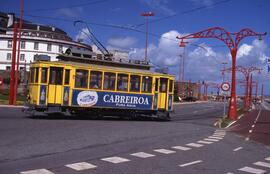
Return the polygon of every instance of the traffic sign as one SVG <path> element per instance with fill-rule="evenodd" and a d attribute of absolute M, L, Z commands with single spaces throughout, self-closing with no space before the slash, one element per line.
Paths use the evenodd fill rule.
<path fill-rule="evenodd" d="M 221 85 L 221 89 L 224 91 L 229 91 L 230 89 L 230 83 L 226 82 L 223 82 Z"/>

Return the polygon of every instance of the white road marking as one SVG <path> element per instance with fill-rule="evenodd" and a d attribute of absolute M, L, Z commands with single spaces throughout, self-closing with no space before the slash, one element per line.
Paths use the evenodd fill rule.
<path fill-rule="evenodd" d="M 224 138 L 222 137 L 210 136 L 207 138 L 216 139 L 220 139 L 220 140 Z"/>
<path fill-rule="evenodd" d="M 65 166 L 75 170 L 78 171 L 80 171 L 90 169 L 98 167 L 94 165 L 86 162 L 79 162 L 81 163 L 77 163 L 69 164 L 65 165 Z"/>
<path fill-rule="evenodd" d="M 248 133 L 252 133 L 252 129 L 248 131 L 250 132 Z"/>
<path fill-rule="evenodd" d="M 270 161 L 270 157 L 266 157 L 268 158 L 265 158 L 265 160 Z"/>
<path fill-rule="evenodd" d="M 101 159 L 101 160 L 116 164 L 130 161 L 131 160 L 119 157 L 115 156 L 117 157 L 110 157 Z"/>
<path fill-rule="evenodd" d="M 205 145 L 194 143 L 190 143 L 185 145 L 188 145 L 186 146 L 197 147 L 201 147 Z"/>
<path fill-rule="evenodd" d="M 252 127 L 253 129 L 255 126 L 255 124 L 253 124 Z"/>
<path fill-rule="evenodd" d="M 240 150 L 244 148 L 242 147 L 237 147 L 239 148 L 235 148 L 233 151 L 235 152 Z"/>
<path fill-rule="evenodd" d="M 155 155 L 143 152 L 139 152 L 131 154 L 130 155 L 142 158 L 145 158 L 154 157 Z"/>
<path fill-rule="evenodd" d="M 215 132 L 222 132 L 223 133 L 227 131 L 223 130 L 215 130 Z"/>
<path fill-rule="evenodd" d="M 270 168 L 270 163 L 268 163 L 259 161 L 252 164 L 254 164 L 255 165 L 265 167 Z"/>
<path fill-rule="evenodd" d="M 204 140 L 209 141 L 211 141 L 216 142 L 220 140 L 216 139 L 205 138 Z"/>
<path fill-rule="evenodd" d="M 246 136 L 245 141 L 249 141 L 249 139 L 251 138 L 247 137 Z"/>
<path fill-rule="evenodd" d="M 205 141 L 199 140 L 201 141 L 197 141 L 198 143 L 207 144 L 212 144 L 214 142 Z"/>
<path fill-rule="evenodd" d="M 228 172 L 230 173 L 225 173 L 228 174 L 234 174 L 232 173 Z"/>
<path fill-rule="evenodd" d="M 171 154 L 176 152 L 171 150 L 165 149 L 156 149 L 153 151 L 165 154 Z"/>
<path fill-rule="evenodd" d="M 185 167 L 191 165 L 192 165 L 203 162 L 202 160 L 199 160 L 195 161 L 183 164 L 179 165 L 181 167 Z"/>
<path fill-rule="evenodd" d="M 255 174 L 262 174 L 266 172 L 265 170 L 257 169 L 258 168 L 246 167 L 248 166 L 244 167 L 237 170 L 242 171 Z"/>
<path fill-rule="evenodd" d="M 191 150 L 191 148 L 182 146 L 174 146 L 171 148 L 181 150 L 185 151 L 190 150 Z"/>
<path fill-rule="evenodd" d="M 213 136 L 220 136 L 224 137 L 226 134 L 214 133 Z"/>
<path fill-rule="evenodd" d="M 32 170 L 20 172 L 20 174 L 55 174 L 49 171 L 50 170 L 42 169 L 35 169 L 37 170 Z"/>
<path fill-rule="evenodd" d="M 223 133 L 215 133 L 212 135 L 217 136 L 225 136 L 227 134 Z"/>

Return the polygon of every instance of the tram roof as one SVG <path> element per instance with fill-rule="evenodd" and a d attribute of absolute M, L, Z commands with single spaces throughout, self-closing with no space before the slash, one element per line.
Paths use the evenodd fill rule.
<path fill-rule="evenodd" d="M 96 69 L 101 69 L 119 71 L 129 72 L 145 74 L 151 75 L 168 76 L 172 77 L 175 75 L 169 74 L 165 74 L 149 70 L 140 69 L 136 69 L 123 67 L 114 67 L 106 65 L 105 65 L 87 64 L 78 62 L 66 61 L 37 61 L 32 63 L 33 64 L 38 64 L 42 63 L 43 64 L 60 65 L 73 66 L 73 67 L 75 66 L 83 68 L 92 67 Z"/>

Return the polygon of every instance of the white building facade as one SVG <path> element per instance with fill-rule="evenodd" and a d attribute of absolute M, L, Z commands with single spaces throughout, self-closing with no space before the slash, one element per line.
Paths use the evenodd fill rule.
<path fill-rule="evenodd" d="M 25 67 L 28 71 L 30 63 L 34 61 L 36 56 L 41 54 L 50 56 L 50 61 L 55 61 L 57 56 L 68 48 L 73 48 L 92 51 L 91 46 L 81 43 L 73 41 L 65 32 L 58 28 L 30 23 L 24 21 L 23 26 L 21 38 L 20 53 L 19 61 L 20 59 L 19 69 L 23 70 Z M 6 31 L 0 33 L 0 70 L 10 70 L 11 66 L 12 58 L 13 31 L 13 25 L 6 27 Z M 19 20 L 9 15 L 8 19 L 8 23 L 13 20 Z M 17 53 L 16 55 L 16 61 L 17 59 Z M 17 47 L 18 49 L 18 42 Z"/>

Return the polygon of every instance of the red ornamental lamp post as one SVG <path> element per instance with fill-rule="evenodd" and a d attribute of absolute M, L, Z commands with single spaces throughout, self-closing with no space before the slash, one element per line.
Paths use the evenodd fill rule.
<path fill-rule="evenodd" d="M 249 92 L 250 78 L 250 74 L 255 71 L 258 71 L 260 73 L 262 69 L 258 68 L 254 66 L 249 67 L 237 66 L 236 65 L 235 70 L 241 72 L 245 77 L 245 93 L 244 104 L 244 108 L 247 110 L 250 106 L 250 102 L 249 95 L 250 97 L 248 90 Z M 232 68 L 227 68 L 222 70 L 223 74 L 225 72 L 231 72 L 232 70 Z"/>
<path fill-rule="evenodd" d="M 251 36 L 258 36 L 260 40 L 263 36 L 267 34 L 266 32 L 264 33 L 256 33 L 250 29 L 243 29 L 236 33 L 229 32 L 224 29 L 225 28 L 217 27 L 213 27 L 199 32 L 194 33 L 181 37 L 176 37 L 181 40 L 180 41 L 180 46 L 184 41 L 184 39 L 203 38 L 213 38 L 218 39 L 222 41 L 226 44 L 230 51 L 232 59 L 232 72 L 231 93 L 231 97 L 229 102 L 229 106 L 228 117 L 233 120 L 237 120 L 236 95 L 236 59 L 238 47 L 241 40 L 246 37 Z"/>

